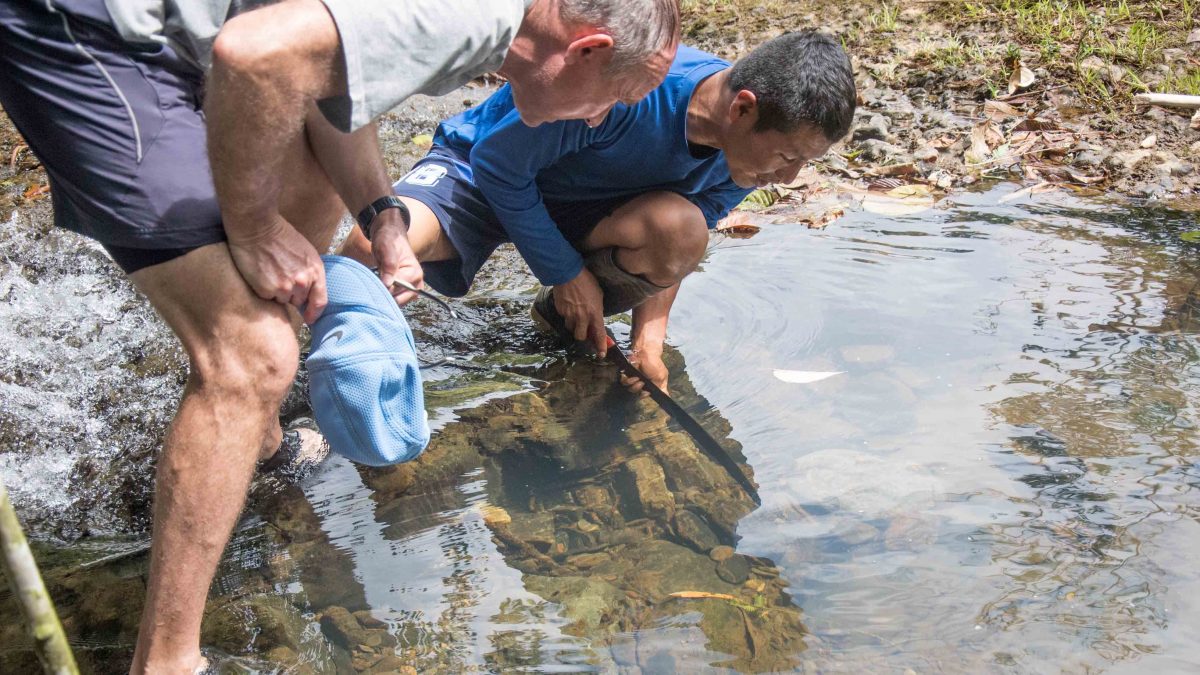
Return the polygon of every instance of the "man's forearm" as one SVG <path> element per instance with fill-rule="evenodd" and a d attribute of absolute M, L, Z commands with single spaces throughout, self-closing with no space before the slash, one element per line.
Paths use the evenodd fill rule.
<path fill-rule="evenodd" d="M 309 103 L 344 89 L 337 30 L 329 14 L 318 0 L 299 0 L 250 11 L 227 22 L 214 46 L 214 63 L 209 80 L 206 104 L 210 161 L 228 235 L 233 239 L 250 242 L 270 237 L 277 224 L 284 151 L 302 131 Z"/>
<path fill-rule="evenodd" d="M 634 309 L 632 315 L 631 345 L 634 350 L 645 352 L 651 352 L 660 356 L 666 335 L 669 314 L 680 288 L 680 283 L 676 284 L 648 298 Z"/>

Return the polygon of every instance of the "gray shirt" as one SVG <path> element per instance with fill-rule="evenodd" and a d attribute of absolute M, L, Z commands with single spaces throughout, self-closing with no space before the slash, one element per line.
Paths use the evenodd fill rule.
<path fill-rule="evenodd" d="M 359 128 L 414 94 L 443 95 L 476 76 L 499 68 L 532 0 L 408 0 L 403 2 L 372 0 L 323 0 L 337 24 L 345 58 L 348 90 L 346 95 L 321 102 L 321 109 L 333 124 L 345 131 Z"/>
<path fill-rule="evenodd" d="M 318 103 L 330 122 L 345 132 L 358 129 L 414 94 L 443 95 L 480 74 L 499 69 L 532 0 L 323 0 L 339 31 L 346 67 L 347 93 Z M 103 1 L 117 30 L 126 41 L 137 43 L 156 42 L 168 45 L 189 61 L 206 70 L 211 63 L 212 44 L 232 5 L 261 4 L 261 0 L 109 0 Z M 63 0 L 63 4 L 86 4 L 86 0 Z"/>
<path fill-rule="evenodd" d="M 125 41 L 133 43 L 157 42 L 172 47 L 179 55 L 205 71 L 211 63 L 212 45 L 217 33 L 229 14 L 232 0 L 103 0 L 114 26 Z"/>

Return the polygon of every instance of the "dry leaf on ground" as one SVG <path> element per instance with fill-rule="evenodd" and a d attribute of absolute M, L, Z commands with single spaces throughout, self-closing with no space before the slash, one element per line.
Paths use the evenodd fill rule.
<path fill-rule="evenodd" d="M 1011 117 L 1019 117 L 1023 114 L 1009 103 L 996 100 L 989 100 L 984 103 L 984 111 L 985 115 L 995 121 L 999 121 Z"/>
<path fill-rule="evenodd" d="M 1008 91 L 1009 95 L 1014 94 L 1021 90 L 1026 89 L 1034 84 L 1036 80 L 1035 74 L 1018 59 L 1012 65 L 1012 71 L 1009 78 Z"/>

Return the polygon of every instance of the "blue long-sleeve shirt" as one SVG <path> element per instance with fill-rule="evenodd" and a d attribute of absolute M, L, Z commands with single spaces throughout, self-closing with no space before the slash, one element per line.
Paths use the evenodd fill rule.
<path fill-rule="evenodd" d="M 532 128 L 521 123 L 507 85 L 480 105 L 440 124 L 433 143 L 469 160 L 476 183 L 535 276 L 545 285 L 557 285 L 571 280 L 582 270 L 583 258 L 560 233 L 542 201 L 583 201 L 630 196 L 653 191 L 671 191 L 686 197 L 701 210 L 710 229 L 751 191 L 733 184 L 723 153 L 707 147 L 689 148 L 686 136 L 686 114 L 691 95 L 700 81 L 730 66 L 728 62 L 701 51 L 681 45 L 665 81 L 635 106 L 617 105 L 599 126 L 590 129 L 582 120 L 561 121 Z"/>

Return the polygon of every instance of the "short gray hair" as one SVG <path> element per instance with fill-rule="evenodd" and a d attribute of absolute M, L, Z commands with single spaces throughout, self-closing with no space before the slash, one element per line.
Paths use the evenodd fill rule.
<path fill-rule="evenodd" d="M 576 24 L 584 24 L 604 29 L 614 40 L 614 55 L 608 71 L 613 74 L 624 74 L 642 65 L 652 56 L 674 44 L 678 39 L 680 29 L 679 6 L 678 0 L 559 0 L 561 16 L 567 21 Z"/>

